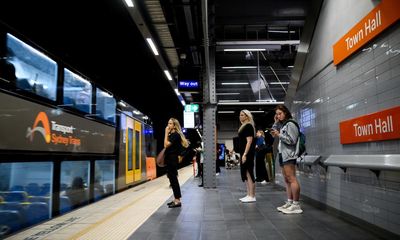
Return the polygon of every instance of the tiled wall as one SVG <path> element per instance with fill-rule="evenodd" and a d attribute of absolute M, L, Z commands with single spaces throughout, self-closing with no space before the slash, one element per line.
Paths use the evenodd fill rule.
<path fill-rule="evenodd" d="M 344 145 L 340 144 L 339 122 L 348 119 L 400 105 L 400 23 L 396 23 L 338 66 L 333 66 L 332 59 L 312 75 L 306 73 L 311 69 L 315 70 L 315 66 L 310 65 L 315 59 L 310 60 L 304 67 L 303 77 L 308 75 L 309 79 L 301 79 L 292 107 L 295 118 L 300 119 L 302 113 L 308 114 L 306 125 L 303 129 L 307 137 L 307 151 L 309 155 L 322 155 L 322 161 L 332 154 L 400 154 L 400 140 L 395 140 Z M 346 172 L 337 167 L 329 167 L 327 171 L 323 168 L 317 165 L 310 169 L 306 167 L 297 173 L 301 184 L 301 194 L 394 233 L 400 235 L 400 171 L 382 171 L 378 177 L 368 169 L 362 169 L 348 168 Z M 332 51 L 331 45 L 327 45 L 323 42 L 318 42 L 314 36 L 309 55 L 316 59 L 318 55 L 314 49 L 320 49 L 320 45 L 325 45 L 328 50 L 323 53 L 325 57 Z M 339 9 L 328 9 L 333 1 L 325 1 L 322 15 Z M 323 34 L 329 30 L 320 28 L 313 34 Z M 278 177 L 278 182 L 283 185 L 282 177 Z M 342 10 L 350 13 L 351 5 L 348 10 Z"/>

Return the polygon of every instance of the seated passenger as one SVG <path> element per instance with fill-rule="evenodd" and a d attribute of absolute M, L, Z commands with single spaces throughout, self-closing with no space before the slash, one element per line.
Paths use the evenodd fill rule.
<path fill-rule="evenodd" d="M 63 196 L 67 196 L 69 199 L 73 209 L 84 205 L 87 203 L 87 192 L 85 188 L 84 187 L 83 179 L 80 177 L 75 177 L 72 182 L 71 186 L 66 189 L 61 195 Z"/>

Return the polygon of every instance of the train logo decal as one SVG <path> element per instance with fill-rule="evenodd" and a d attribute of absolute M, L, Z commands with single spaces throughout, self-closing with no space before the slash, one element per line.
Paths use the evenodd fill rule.
<path fill-rule="evenodd" d="M 45 112 L 39 112 L 32 127 L 33 128 L 28 127 L 26 137 L 31 139 L 29 140 L 32 142 L 34 137 L 34 133 L 37 132 L 41 134 L 44 138 L 46 143 L 50 143 L 51 138 L 50 133 L 50 126 L 48 118 Z M 39 123 L 42 123 L 42 126 L 38 126 Z"/>

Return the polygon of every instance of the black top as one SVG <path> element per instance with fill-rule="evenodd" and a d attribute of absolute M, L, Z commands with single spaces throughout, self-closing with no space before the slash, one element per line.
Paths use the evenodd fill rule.
<path fill-rule="evenodd" d="M 176 132 L 172 132 L 174 133 L 170 133 L 168 137 L 168 141 L 172 143 L 171 144 L 168 148 L 166 148 L 165 154 L 168 155 L 179 155 L 179 152 L 180 154 L 182 148 L 181 145 L 181 139 L 180 135 Z"/>
<path fill-rule="evenodd" d="M 253 137 L 253 140 L 249 151 L 247 154 L 247 156 L 254 156 L 255 146 L 256 141 L 254 140 L 255 131 L 254 127 L 250 124 L 246 124 L 243 128 L 239 133 L 239 152 L 242 157 L 244 154 L 247 142 L 247 137 Z"/>

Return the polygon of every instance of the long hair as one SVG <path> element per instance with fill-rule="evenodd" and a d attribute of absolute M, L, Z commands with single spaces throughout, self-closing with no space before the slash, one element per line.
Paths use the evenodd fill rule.
<path fill-rule="evenodd" d="M 280 104 L 282 105 L 277 105 L 275 109 L 276 112 L 276 110 L 280 110 L 285 114 L 285 118 L 284 122 L 285 121 L 289 119 L 292 119 L 292 116 L 289 109 L 284 105 Z"/>
<path fill-rule="evenodd" d="M 182 131 L 181 126 L 178 120 L 174 118 L 170 118 L 170 119 L 173 123 L 174 127 L 174 130 L 179 134 L 181 138 L 181 142 L 182 146 L 186 147 L 185 148 L 189 146 L 189 142 L 188 141 L 184 135 Z"/>
<path fill-rule="evenodd" d="M 246 109 L 244 109 L 240 111 L 245 114 L 247 116 L 247 120 L 244 121 L 246 122 L 243 122 L 238 131 L 238 133 L 239 131 L 240 133 L 246 124 L 250 124 L 254 127 L 252 128 L 255 129 L 255 125 L 254 122 L 253 117 L 250 111 Z"/>

